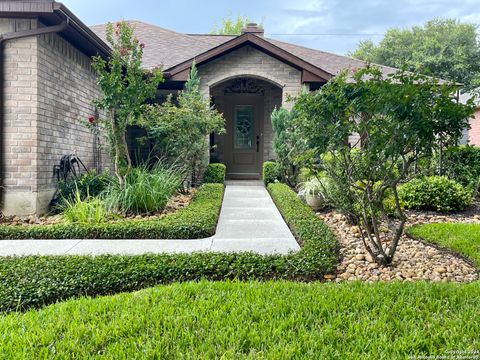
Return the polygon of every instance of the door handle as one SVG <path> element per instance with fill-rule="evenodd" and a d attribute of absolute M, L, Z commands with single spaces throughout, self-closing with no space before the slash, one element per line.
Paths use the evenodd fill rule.
<path fill-rule="evenodd" d="M 260 137 L 258 134 L 256 137 L 256 150 L 257 154 L 259 151 Z"/>

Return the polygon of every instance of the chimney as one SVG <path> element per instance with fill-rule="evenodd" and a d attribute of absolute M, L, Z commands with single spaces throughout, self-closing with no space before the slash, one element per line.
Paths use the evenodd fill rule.
<path fill-rule="evenodd" d="M 264 29 L 261 27 L 256 23 L 248 23 L 246 26 L 246 28 L 242 29 L 242 34 L 246 34 L 248 33 L 263 37 L 264 35 Z"/>

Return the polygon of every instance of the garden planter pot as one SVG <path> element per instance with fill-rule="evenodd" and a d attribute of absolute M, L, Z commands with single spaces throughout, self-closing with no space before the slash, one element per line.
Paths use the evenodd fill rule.
<path fill-rule="evenodd" d="M 306 202 L 312 209 L 317 210 L 321 209 L 323 207 L 324 201 L 323 196 L 320 194 L 314 194 L 316 195 L 308 194 L 308 192 L 305 196 L 305 200 Z"/>

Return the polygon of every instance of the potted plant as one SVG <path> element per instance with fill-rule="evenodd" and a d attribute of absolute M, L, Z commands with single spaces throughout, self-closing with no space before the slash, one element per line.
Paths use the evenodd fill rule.
<path fill-rule="evenodd" d="M 303 197 L 308 205 L 315 210 L 319 210 L 324 206 L 325 202 L 325 197 L 322 192 L 323 188 L 322 184 L 321 184 L 320 180 L 314 177 L 307 181 L 300 183 L 299 188 L 299 195 Z"/>

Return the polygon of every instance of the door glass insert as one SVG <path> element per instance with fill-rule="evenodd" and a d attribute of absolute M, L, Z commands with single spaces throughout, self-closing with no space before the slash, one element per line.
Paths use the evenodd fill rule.
<path fill-rule="evenodd" d="M 252 148 L 253 144 L 253 110 L 251 105 L 239 105 L 235 107 L 235 117 L 234 140 L 234 145 L 235 149 L 248 149 Z"/>

